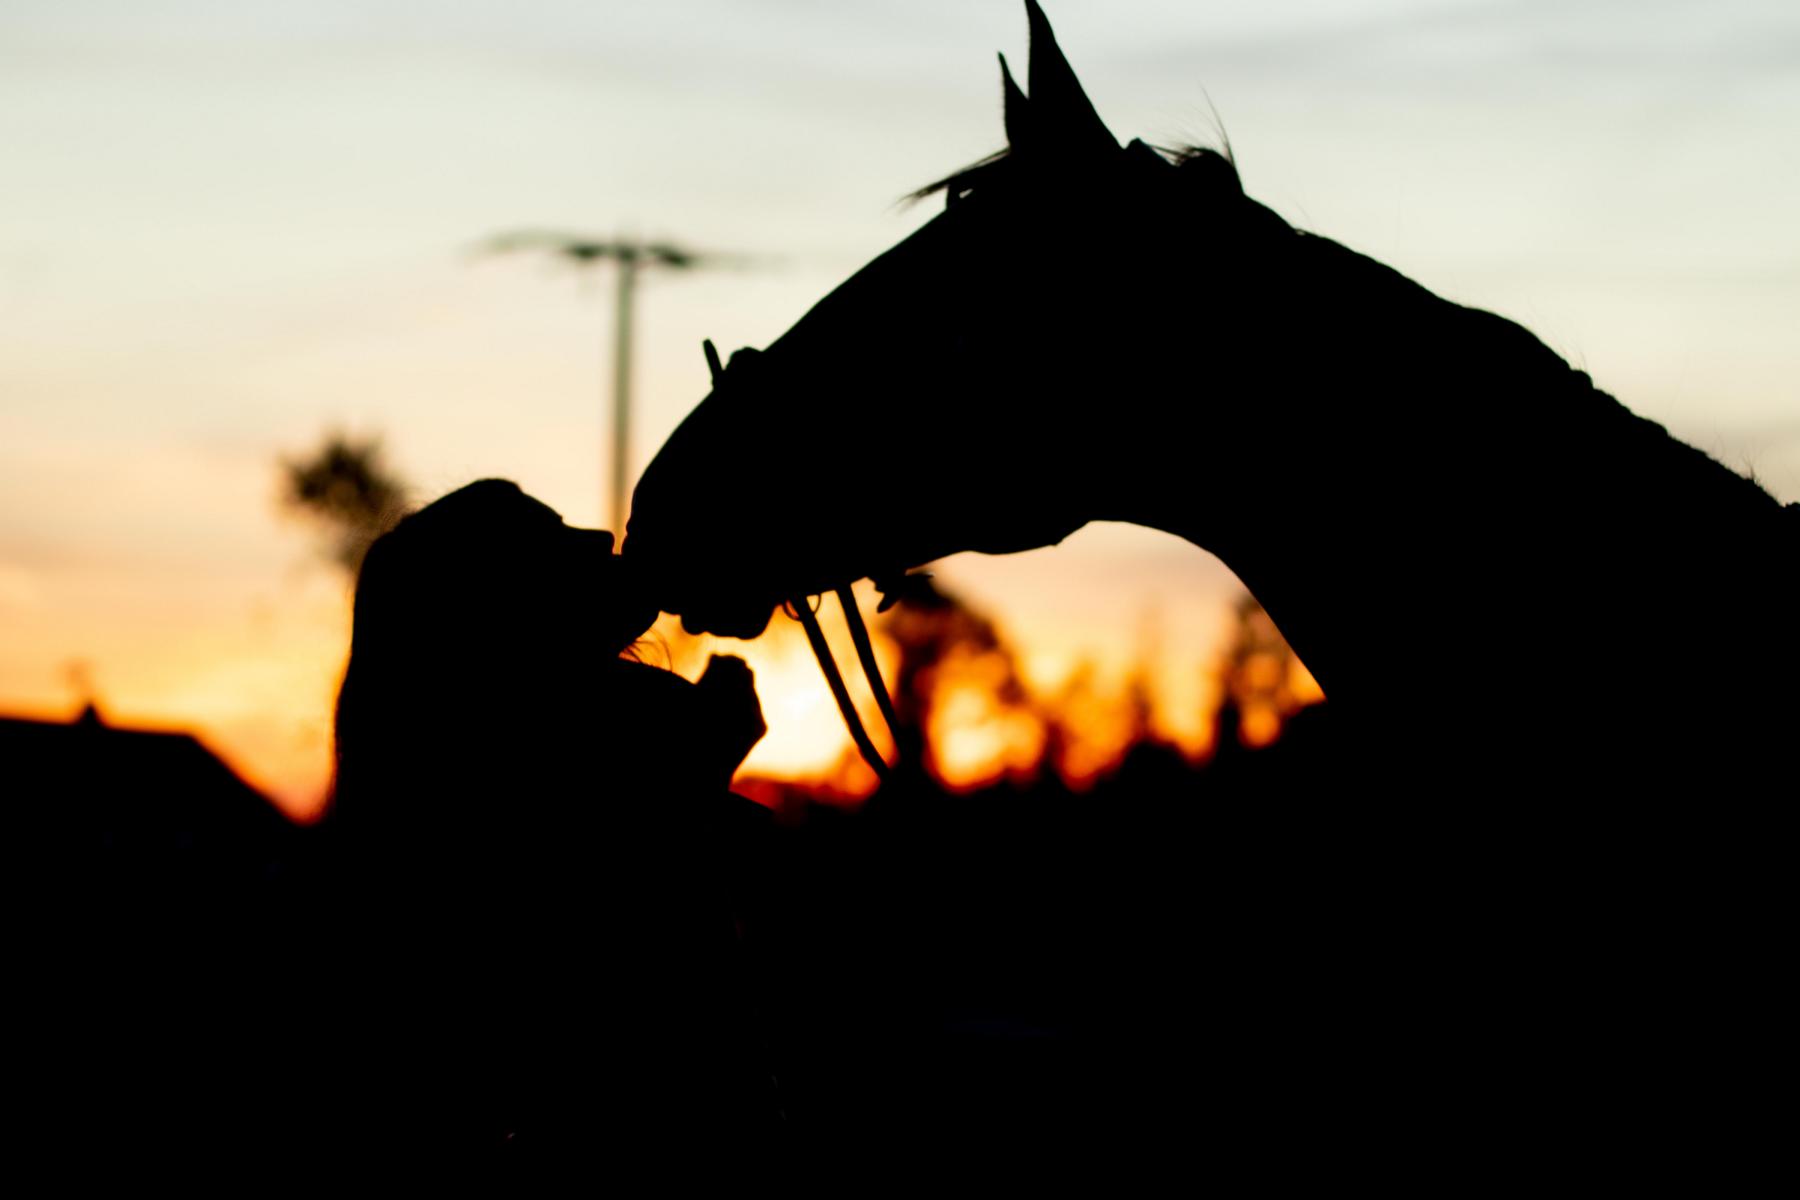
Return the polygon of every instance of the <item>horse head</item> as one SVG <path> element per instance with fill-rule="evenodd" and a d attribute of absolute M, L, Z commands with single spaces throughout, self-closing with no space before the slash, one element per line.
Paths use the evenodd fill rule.
<path fill-rule="evenodd" d="M 694 630 L 744 637 L 760 633 L 775 605 L 866 577 L 882 580 L 956 551 L 1011 552 L 1054 544 L 1092 519 L 1134 517 L 1108 509 L 1119 489 L 1089 476 L 1141 463 L 1143 435 L 1117 411 L 1158 356 L 1141 348 L 1156 330 L 1153 299 L 1166 284 L 1163 255 L 1138 235 L 1175 224 L 1174 205 L 1191 222 L 1195 194 L 1279 220 L 1244 198 L 1229 159 L 1208 151 L 1171 155 L 1136 141 L 1122 147 L 1102 123 L 1035 3 L 1027 2 L 1031 33 L 1027 96 L 1001 62 L 1007 149 L 918 193 L 944 196 L 945 210 L 842 284 L 765 350 L 738 350 L 704 399 L 667 441 L 637 485 L 625 551 L 655 582 L 660 603 Z"/>

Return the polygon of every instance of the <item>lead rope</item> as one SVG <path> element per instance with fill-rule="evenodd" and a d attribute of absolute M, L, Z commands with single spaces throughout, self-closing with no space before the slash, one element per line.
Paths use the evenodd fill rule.
<path fill-rule="evenodd" d="M 890 733 L 897 741 L 899 722 L 876 660 L 871 640 L 849 585 L 840 585 L 836 590 L 856 652 L 877 704 Z"/>
<path fill-rule="evenodd" d="M 835 662 L 817 618 L 805 597 L 786 605 L 789 613 L 801 623 L 852 739 L 861 755 L 883 782 L 890 777 L 892 769 L 881 755 L 866 731 L 853 703 L 845 682 Z M 870 676 L 870 686 L 883 701 L 887 699 L 878 673 Z M 845 609 L 847 621 L 860 626 L 855 607 L 853 603 Z"/>
<path fill-rule="evenodd" d="M 807 597 L 801 596 L 787 603 L 785 610 L 801 624 L 853 742 L 861 755 L 882 782 L 890 779 L 893 769 L 882 756 L 867 732 L 851 698 L 848 688 L 832 654 L 816 614 Z M 840 585 L 835 591 L 867 682 L 897 747 L 899 725 L 891 698 L 885 686 L 867 629 L 849 585 Z M 707 338 L 702 344 L 714 387 L 719 386 L 724 370 L 715 345 Z M 882 604 L 882 612 L 892 603 L 891 597 Z"/>

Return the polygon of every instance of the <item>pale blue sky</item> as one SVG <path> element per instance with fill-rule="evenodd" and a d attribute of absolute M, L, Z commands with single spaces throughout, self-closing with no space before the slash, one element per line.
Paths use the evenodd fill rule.
<path fill-rule="evenodd" d="M 126 660 L 146 640 L 176 647 L 230 622 L 262 622 L 242 645 L 267 645 L 305 591 L 306 540 L 274 514 L 271 462 L 334 424 L 386 432 L 397 462 L 429 495 L 486 473 L 512 475 L 583 524 L 599 521 L 607 291 L 541 263 L 468 256 L 482 236 L 521 225 L 633 231 L 767 257 L 762 268 L 650 282 L 640 312 L 638 463 L 706 389 L 698 343 L 765 344 L 843 275 L 929 217 L 894 198 L 1000 144 L 996 49 L 1024 61 L 1025 19 L 1016 0 L 658 0 L 654 3 L 4 0 L 0 5 L 0 565 L 0 705 L 56 694 L 60 662 L 83 655 L 136 708 L 186 714 L 172 663 L 150 682 Z M 1258 0 L 1049 0 L 1060 39 L 1114 133 L 1165 142 L 1210 138 L 1214 105 L 1230 132 L 1249 191 L 1294 221 L 1385 260 L 1443 294 L 1518 318 L 1633 407 L 1800 500 L 1800 6 L 1789 0 Z M 1226 579 L 1212 562 L 1156 536 L 1098 531 L 1047 558 L 953 565 L 950 572 L 1036 636 L 1122 654 L 1143 611 L 1161 611 L 1168 640 L 1199 662 Z"/>

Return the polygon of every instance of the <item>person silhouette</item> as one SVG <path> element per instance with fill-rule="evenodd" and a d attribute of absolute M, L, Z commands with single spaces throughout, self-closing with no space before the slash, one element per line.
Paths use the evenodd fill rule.
<path fill-rule="evenodd" d="M 510 1155 L 617 1161 L 681 1141 L 751 1146 L 777 1113 L 742 981 L 742 869 L 767 826 L 765 810 L 728 792 L 730 777 L 764 730 L 751 672 L 739 658 L 715 656 L 697 684 L 635 659 L 634 648 L 654 619 L 604 531 L 576 529 L 509 481 L 483 479 L 404 518 L 371 546 L 356 585 L 351 653 L 338 698 L 333 822 L 345 870 L 346 987 L 358 1001 L 339 1017 L 349 1076 L 363 1082 L 343 1114 L 349 1136 L 372 1147 L 425 1151 L 441 1162 L 471 1159 L 503 1146 Z"/>

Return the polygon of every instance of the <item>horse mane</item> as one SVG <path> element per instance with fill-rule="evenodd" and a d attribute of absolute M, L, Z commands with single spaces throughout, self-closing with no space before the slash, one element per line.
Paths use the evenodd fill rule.
<path fill-rule="evenodd" d="M 955 198 L 970 190 L 978 183 L 1001 177 L 1009 173 L 1016 161 L 1009 148 L 1002 148 L 946 176 L 906 194 L 902 199 L 903 204 L 918 203 L 941 192 Z"/>
<path fill-rule="evenodd" d="M 1214 187 L 1224 186 L 1241 195 L 1243 189 L 1229 144 L 1222 149 L 1189 144 L 1173 147 L 1151 146 L 1153 150 L 1172 165 L 1183 170 L 1182 179 L 1186 182 Z M 955 199 L 982 184 L 990 184 L 1015 172 L 1019 161 L 1009 148 L 1003 148 L 902 197 L 903 204 L 916 203 L 941 193 Z"/>
<path fill-rule="evenodd" d="M 1294 229 L 1293 251 L 1308 257 L 1308 275 L 1324 284 L 1322 291 L 1366 303 L 1377 295 L 1397 309 L 1415 311 L 1412 332 L 1434 370 L 1453 378 L 1459 362 L 1483 362 L 1491 368 L 1488 387 L 1506 392 L 1506 406 L 1536 406 L 1531 422 L 1602 455 L 1629 447 L 1641 453 L 1644 468 L 1655 473 L 1643 481 L 1656 484 L 1657 503 L 1700 503 L 1714 520 L 1759 522 L 1785 507 L 1758 481 L 1670 433 L 1664 425 L 1634 412 L 1527 328 L 1506 316 L 1444 298 L 1392 267 L 1320 234 Z M 1788 526 L 1800 531 L 1800 504 L 1785 505 Z M 1216 171 L 1219 164 L 1197 157 L 1186 160 Z"/>
<path fill-rule="evenodd" d="M 1785 508 L 1761 483 L 1670 434 L 1662 424 L 1637 415 L 1523 326 L 1503 316 L 1446 299 L 1388 265 L 1321 235 L 1294 227 L 1265 207 L 1249 202 L 1257 211 L 1292 231 L 1295 249 L 1323 268 L 1347 294 L 1367 297 L 1372 287 L 1388 294 L 1398 306 L 1417 304 L 1421 321 L 1446 336 L 1437 352 L 1447 357 L 1472 357 L 1499 365 L 1506 375 L 1539 383 L 1560 378 L 1563 383 L 1540 392 L 1521 388 L 1520 397 L 1539 395 L 1549 407 L 1541 416 L 1602 454 L 1607 446 L 1636 443 L 1657 461 L 1660 483 L 1680 486 L 1684 499 L 1714 505 L 1713 515 L 1757 522 Z M 1149 147 L 1177 170 L 1175 179 L 1198 195 L 1247 199 L 1228 139 L 1220 149 L 1197 144 Z M 990 186 L 1016 175 L 1023 159 L 1005 147 L 907 194 L 901 202 L 911 204 L 943 193 L 951 204 L 976 188 Z M 1783 514 L 1787 528 L 1800 529 L 1800 504 L 1788 504 Z"/>

